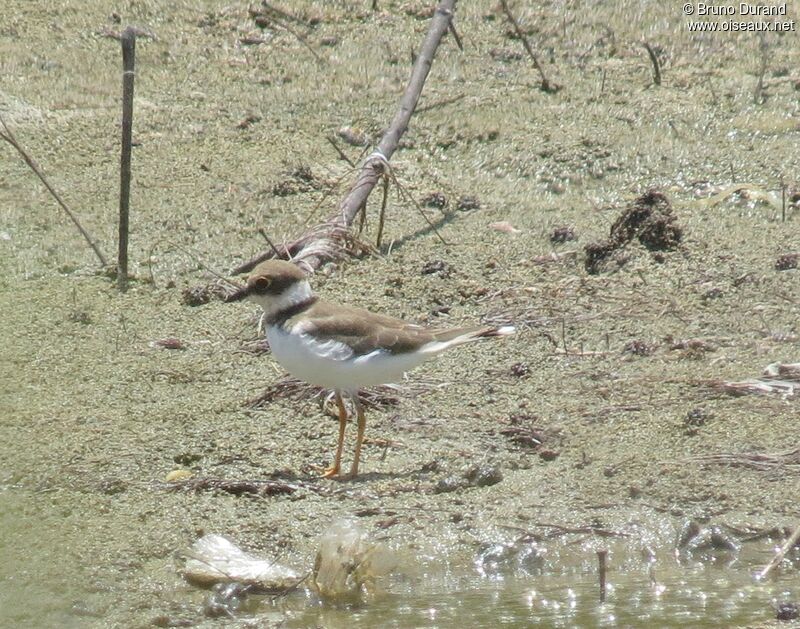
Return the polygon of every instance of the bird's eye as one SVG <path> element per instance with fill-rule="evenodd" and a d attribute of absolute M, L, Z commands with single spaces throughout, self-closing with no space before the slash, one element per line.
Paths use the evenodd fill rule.
<path fill-rule="evenodd" d="M 270 278 L 262 276 L 255 279 L 252 284 L 255 292 L 260 293 L 264 293 L 268 291 L 272 282 Z"/>

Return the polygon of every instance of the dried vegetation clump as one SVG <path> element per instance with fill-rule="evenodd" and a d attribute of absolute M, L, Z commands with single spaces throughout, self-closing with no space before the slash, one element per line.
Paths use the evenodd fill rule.
<path fill-rule="evenodd" d="M 678 225 L 670 203 L 664 194 L 655 190 L 651 190 L 634 201 L 617 219 L 611 227 L 610 236 L 606 241 L 591 243 L 585 246 L 585 267 L 588 273 L 597 274 L 603 270 L 603 264 L 609 257 L 629 244 L 632 240 L 636 239 L 649 250 L 654 252 L 675 250 L 683 238 L 683 229 Z"/>

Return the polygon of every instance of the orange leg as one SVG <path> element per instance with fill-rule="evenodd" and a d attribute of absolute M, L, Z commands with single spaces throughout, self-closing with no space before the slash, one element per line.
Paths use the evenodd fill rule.
<path fill-rule="evenodd" d="M 357 414 L 357 438 L 355 452 L 351 470 L 347 477 L 348 479 L 352 479 L 357 476 L 361 452 L 366 424 L 366 420 L 363 406 L 358 397 L 357 391 L 352 397 Z"/>
<path fill-rule="evenodd" d="M 325 470 L 321 477 L 325 478 L 333 478 L 339 476 L 341 465 L 341 461 L 347 418 L 347 412 L 340 392 L 338 390 L 334 393 L 339 415 L 339 431 L 337 448 L 333 465 Z"/>

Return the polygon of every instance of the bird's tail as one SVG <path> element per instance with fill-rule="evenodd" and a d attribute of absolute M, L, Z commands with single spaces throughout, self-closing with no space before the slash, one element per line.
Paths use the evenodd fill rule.
<path fill-rule="evenodd" d="M 483 326 L 478 327 L 458 328 L 434 333 L 434 341 L 427 344 L 421 350 L 426 353 L 438 353 L 455 346 L 470 342 L 487 338 L 506 336 L 513 334 L 516 329 L 512 326 L 503 326 L 499 327 Z"/>

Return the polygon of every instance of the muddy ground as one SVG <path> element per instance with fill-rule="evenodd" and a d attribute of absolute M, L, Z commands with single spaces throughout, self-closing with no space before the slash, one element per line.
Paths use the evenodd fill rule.
<path fill-rule="evenodd" d="M 668 553 L 680 524 L 691 518 L 741 527 L 791 527 L 798 523 L 798 464 L 758 468 L 704 464 L 698 457 L 721 453 L 781 453 L 795 449 L 800 437 L 797 401 L 774 395 L 733 397 L 708 386 L 711 381 L 756 378 L 768 363 L 800 361 L 800 283 L 797 269 L 776 270 L 778 257 L 800 251 L 796 194 L 800 164 L 800 49 L 796 33 L 692 35 L 679 6 L 664 2 L 516 3 L 515 10 L 557 92 L 543 92 L 537 72 L 494 3 L 464 3 L 456 15 L 463 51 L 448 37 L 439 50 L 421 105 L 392 163 L 405 194 L 422 203 L 432 192 L 444 195 L 446 208 L 424 208 L 448 246 L 432 233 L 413 205 L 392 188 L 382 255 L 344 261 L 312 279 L 324 297 L 431 324 L 460 325 L 483 320 L 515 323 L 515 337 L 462 348 L 415 372 L 396 405 L 370 410 L 361 478 L 345 485 L 316 479 L 314 470 L 331 462 L 337 423 L 313 400 L 282 399 L 253 410 L 246 403 L 284 376 L 268 355 L 251 353 L 257 318 L 254 307 L 215 302 L 193 307 L 183 302 L 183 290 L 212 280 L 205 266 L 222 273 L 264 248 L 259 227 L 279 241 L 292 238 L 333 211 L 354 176 L 325 138 L 349 126 L 374 142 L 391 119 L 409 74 L 410 57 L 427 30 L 426 2 L 371 2 L 290 3 L 305 43 L 274 21 L 255 22 L 245 2 L 62 2 L 54 9 L 6 0 L 0 32 L 0 113 L 110 258 L 115 258 L 120 86 L 119 43 L 106 35 L 133 23 L 153 36 L 138 42 L 131 256 L 136 282 L 121 295 L 72 225 L 11 147 L 0 144 L 0 281 L 3 407 L 0 464 L 2 616 L 19 625 L 143 625 L 162 615 L 198 619 L 200 595 L 183 584 L 171 558 L 204 531 L 223 533 L 249 549 L 308 567 L 321 531 L 338 516 L 353 515 L 405 555 L 469 563 L 479 544 L 545 523 L 646 531 L 647 542 Z M 584 245 L 604 240 L 626 206 L 650 188 L 666 194 L 683 237 L 673 250 L 652 253 L 634 239 L 593 275 L 585 271 Z M 219 492 L 168 491 L 164 478 L 178 468 L 207 479 L 292 481 L 304 486 L 292 496 L 238 497 Z M 488 487 L 447 486 L 477 465 L 503 478 Z M 364 240 L 374 239 L 379 203 L 373 196 Z M 660 60 L 661 86 L 641 41 L 648 40 Z M 154 340 L 179 338 L 183 350 L 153 347 Z M 553 243 L 553 231 L 564 226 L 575 238 Z M 476 198 L 479 208 L 458 209 L 460 197 Z M 354 162 L 362 150 L 337 140 Z M 491 227 L 505 220 L 517 231 Z"/>

